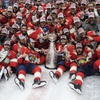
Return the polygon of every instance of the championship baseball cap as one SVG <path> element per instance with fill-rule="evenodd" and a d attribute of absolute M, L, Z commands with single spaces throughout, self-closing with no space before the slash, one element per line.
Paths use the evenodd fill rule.
<path fill-rule="evenodd" d="M 39 2 L 42 0 L 37 0 Z"/>
<path fill-rule="evenodd" d="M 76 5 L 77 4 L 73 3 L 70 5 L 70 8 L 72 8 L 76 9 Z"/>
<path fill-rule="evenodd" d="M 34 24 L 35 23 L 39 21 L 39 20 L 36 16 L 32 16 L 32 20 Z"/>
<path fill-rule="evenodd" d="M 11 45 L 11 41 L 10 40 L 6 40 L 4 43 L 4 45 Z"/>
<path fill-rule="evenodd" d="M 13 12 L 13 10 L 12 6 L 8 6 L 7 11 L 12 12 Z"/>
<path fill-rule="evenodd" d="M 25 4 L 31 4 L 31 1 L 30 0 L 26 0 Z"/>
<path fill-rule="evenodd" d="M 39 12 L 43 12 L 43 7 L 41 6 L 39 6 L 38 9 Z"/>
<path fill-rule="evenodd" d="M 7 28 L 2 28 L 1 33 L 9 34 L 8 33 L 8 32 Z"/>
<path fill-rule="evenodd" d="M 96 6 L 98 4 L 100 4 L 100 0 L 96 0 L 96 4 L 95 2 Z"/>
<path fill-rule="evenodd" d="M 68 37 L 64 34 L 63 33 L 60 37 L 60 39 L 62 39 L 66 40 L 67 38 Z"/>
<path fill-rule="evenodd" d="M 40 22 L 46 22 L 46 20 L 44 16 L 43 15 L 40 19 Z"/>
<path fill-rule="evenodd" d="M 64 34 L 68 32 L 69 32 L 68 28 L 64 28 L 63 30 Z"/>
<path fill-rule="evenodd" d="M 16 15 L 16 18 L 21 19 L 22 19 L 22 15 L 19 11 Z"/>
<path fill-rule="evenodd" d="M 60 18 L 64 17 L 63 13 L 60 12 L 58 15 L 58 18 Z"/>
<path fill-rule="evenodd" d="M 85 32 L 83 28 L 79 28 L 78 31 L 79 34 L 81 34 Z"/>
<path fill-rule="evenodd" d="M 52 20 L 52 17 L 49 15 L 47 18 L 48 21 L 49 19 Z"/>
<path fill-rule="evenodd" d="M 59 3 L 64 3 L 64 0 L 59 0 Z"/>
<path fill-rule="evenodd" d="M 83 48 L 82 43 L 77 43 L 75 47 L 78 48 L 82 48 L 82 46 Z"/>
<path fill-rule="evenodd" d="M 81 3 L 82 4 L 83 4 L 87 5 L 87 1 L 86 0 L 82 0 Z"/>
<path fill-rule="evenodd" d="M 14 3 L 13 6 L 14 7 L 18 8 L 19 7 L 18 3 Z"/>
<path fill-rule="evenodd" d="M 79 17 L 73 17 L 73 21 L 74 23 L 79 22 L 80 22 L 80 21 Z"/>
<path fill-rule="evenodd" d="M 51 10 L 51 4 L 49 2 L 46 6 L 46 8 L 50 8 Z"/>
<path fill-rule="evenodd" d="M 59 0 L 56 0 L 56 4 L 59 4 Z"/>
<path fill-rule="evenodd" d="M 89 14 L 89 18 L 94 18 L 95 16 L 93 12 L 90 12 Z"/>
<path fill-rule="evenodd" d="M 57 14 L 57 10 L 55 9 L 54 9 L 50 12 L 53 13 Z"/>

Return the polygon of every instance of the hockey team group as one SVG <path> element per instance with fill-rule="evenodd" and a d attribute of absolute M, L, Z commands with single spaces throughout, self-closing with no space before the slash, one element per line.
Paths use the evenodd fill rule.
<path fill-rule="evenodd" d="M 75 91 L 80 94 L 82 94 L 82 90 L 81 89 L 83 82 L 84 78 L 88 76 L 96 75 L 96 74 L 100 75 L 100 19 L 100 0 L 59 0 L 53 1 L 43 2 L 40 0 L 19 0 L 19 2 L 15 2 L 13 5 L 5 6 L 1 0 L 0 1 L 0 79 L 4 78 L 7 82 L 12 74 L 13 73 L 15 73 L 14 83 L 22 90 L 26 89 L 25 88 L 25 78 L 27 73 L 32 74 L 33 74 L 33 79 L 32 88 L 37 88 L 42 87 L 46 85 L 46 80 L 42 80 L 41 73 L 42 75 L 42 70 L 40 66 L 42 65 L 46 65 L 48 59 L 52 61 L 53 64 L 54 58 L 56 63 L 55 66 L 55 71 L 51 71 L 50 70 L 49 75 L 55 83 L 59 82 L 59 77 L 60 79 L 63 74 L 64 73 L 69 72 L 69 76 L 70 82 L 68 83 L 69 87 Z M 51 42 L 50 37 L 54 37 L 54 48 L 50 47 Z M 51 54 L 53 53 L 49 51 L 54 49 L 55 54 Z M 57 57 L 54 55 L 57 54 Z M 51 67 L 52 69 L 52 65 L 51 63 Z"/>

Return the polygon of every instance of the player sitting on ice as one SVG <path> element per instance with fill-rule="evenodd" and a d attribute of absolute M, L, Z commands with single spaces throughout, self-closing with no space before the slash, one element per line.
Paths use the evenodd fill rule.
<path fill-rule="evenodd" d="M 60 35 L 60 41 L 57 45 L 56 43 L 56 48 L 58 52 L 58 57 L 57 68 L 55 72 L 51 71 L 49 73 L 50 77 L 52 78 L 55 83 L 57 83 L 58 79 L 61 77 L 64 72 L 67 72 L 65 71 L 71 69 L 69 67 L 71 62 L 71 58 L 72 60 L 73 58 L 72 54 L 73 56 L 73 51 L 72 53 L 74 46 L 74 45 L 69 42 L 71 41 L 68 41 L 68 39 L 66 35 L 67 34 L 64 34 Z"/>
<path fill-rule="evenodd" d="M 77 93 L 82 94 L 81 85 L 82 87 L 83 79 L 84 77 L 93 75 L 97 72 L 96 71 L 93 66 L 94 60 L 92 57 L 93 53 L 92 55 L 92 50 L 86 46 L 87 47 L 82 47 L 84 46 L 80 43 L 77 43 L 75 48 L 77 55 L 75 61 L 71 63 L 74 63 L 70 71 L 70 75 L 72 73 L 73 75 L 74 73 L 76 77 L 72 80 L 70 81 L 68 85 L 69 85 L 69 87 L 77 92 Z"/>
<path fill-rule="evenodd" d="M 12 72 L 16 69 L 17 65 L 16 53 L 13 51 L 9 49 L 11 49 L 11 45 L 10 40 L 6 40 L 4 43 L 4 46 L 0 46 L 0 80 L 4 74 L 5 81 L 6 80 L 7 81 L 12 73 Z M 13 69 L 14 69 L 14 70 L 13 70 Z"/>
<path fill-rule="evenodd" d="M 22 90 L 26 89 L 25 88 L 25 81 L 26 73 L 34 74 L 34 81 L 32 85 L 33 88 L 36 88 L 41 87 L 45 85 L 46 85 L 46 81 L 41 81 L 41 75 L 42 71 L 41 69 L 37 64 L 41 63 L 41 62 L 44 60 L 40 58 L 40 54 L 35 50 L 34 51 L 35 42 L 31 37 L 28 41 L 28 47 L 22 47 L 21 50 L 22 51 L 19 57 L 18 58 L 18 64 L 16 77 L 14 81 L 15 81 L 16 85 L 18 85 L 18 87 Z"/>

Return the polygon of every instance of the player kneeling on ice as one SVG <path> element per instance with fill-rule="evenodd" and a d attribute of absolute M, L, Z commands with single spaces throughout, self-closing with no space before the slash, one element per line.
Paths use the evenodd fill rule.
<path fill-rule="evenodd" d="M 21 51 L 22 49 L 20 56 L 18 58 L 18 65 L 16 74 L 17 78 L 16 76 L 14 80 L 15 82 L 21 90 L 24 90 L 25 88 L 25 79 L 26 73 L 34 74 L 34 81 L 32 85 L 33 88 L 36 88 L 41 87 L 45 85 L 46 85 L 46 81 L 41 81 L 41 75 L 42 71 L 41 68 L 36 64 L 42 63 L 40 62 L 44 59 L 41 60 L 40 54 L 35 50 L 34 51 L 35 42 L 34 40 L 30 38 L 28 41 L 28 46 L 26 47 L 22 47 Z"/>
<path fill-rule="evenodd" d="M 71 80 L 68 84 L 70 88 L 77 92 L 77 93 L 82 94 L 82 92 L 81 87 L 83 83 L 83 79 L 88 76 L 91 76 L 97 73 L 97 71 L 94 67 L 93 65 L 95 60 L 93 56 L 93 52 L 92 49 L 91 49 L 86 46 L 87 47 L 82 47 L 84 46 L 80 43 L 77 43 L 75 48 L 77 55 L 75 60 L 74 63 L 76 63 L 77 67 L 77 72 L 74 74 L 76 75 L 75 79 Z"/>
<path fill-rule="evenodd" d="M 14 68 L 15 70 L 17 65 L 16 53 L 15 52 L 11 50 L 11 44 L 10 40 L 6 40 L 4 43 L 4 46 L 0 46 L 0 80 L 4 75 L 5 80 L 7 81 L 12 73 Z"/>

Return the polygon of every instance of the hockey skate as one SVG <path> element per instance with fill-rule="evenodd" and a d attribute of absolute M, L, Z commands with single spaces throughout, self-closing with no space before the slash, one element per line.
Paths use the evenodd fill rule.
<path fill-rule="evenodd" d="M 49 75 L 53 80 L 56 84 L 58 80 L 58 78 L 54 72 L 52 70 L 51 72 L 50 70 Z"/>
<path fill-rule="evenodd" d="M 4 66 L 3 66 L 0 71 L 0 79 L 1 79 L 4 73 L 4 68 L 5 70 Z"/>
<path fill-rule="evenodd" d="M 70 73 L 69 77 L 71 80 L 71 81 L 75 80 L 76 76 L 75 73 Z"/>
<path fill-rule="evenodd" d="M 22 82 L 19 78 L 15 77 L 14 81 L 18 87 L 22 90 L 26 89 L 25 88 L 25 86 L 24 82 Z"/>
<path fill-rule="evenodd" d="M 74 90 L 76 92 L 81 95 L 82 94 L 81 87 L 79 84 L 74 84 L 73 82 L 69 82 L 68 84 L 70 88 Z"/>
<path fill-rule="evenodd" d="M 32 83 L 32 88 L 38 88 L 46 85 L 47 82 L 46 81 L 42 81 L 38 80 L 40 81 L 34 81 L 33 85 Z"/>
<path fill-rule="evenodd" d="M 4 75 L 5 81 L 9 81 L 8 80 L 10 76 L 7 69 L 5 67 L 4 71 Z"/>

